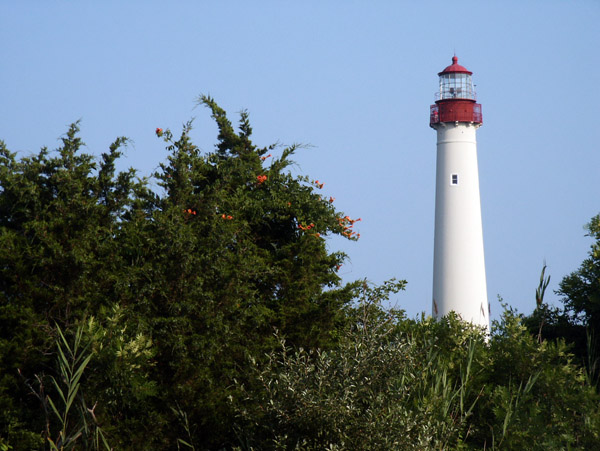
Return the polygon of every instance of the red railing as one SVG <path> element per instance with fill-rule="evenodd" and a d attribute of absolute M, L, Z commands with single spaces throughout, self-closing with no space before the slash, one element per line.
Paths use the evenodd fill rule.
<path fill-rule="evenodd" d="M 448 101 L 440 101 L 430 107 L 430 126 L 442 122 L 465 122 L 481 124 L 482 122 L 482 112 L 481 105 L 467 100 L 450 100 Z"/>
<path fill-rule="evenodd" d="M 438 106 L 439 105 L 435 104 L 430 106 L 430 126 L 434 124 L 440 123 L 439 122 L 439 111 Z"/>

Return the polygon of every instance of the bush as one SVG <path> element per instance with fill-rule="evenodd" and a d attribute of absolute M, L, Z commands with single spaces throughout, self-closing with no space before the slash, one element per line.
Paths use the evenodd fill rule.
<path fill-rule="evenodd" d="M 283 342 L 280 350 L 270 354 L 266 365 L 251 361 L 260 389 L 245 390 L 244 407 L 238 410 L 240 435 L 243 439 L 243 449 L 367 449 L 372 450 L 409 449 L 590 449 L 599 439 L 600 415 L 598 409 L 598 396 L 581 369 L 573 364 L 564 343 L 538 343 L 520 323 L 520 318 L 508 310 L 500 323 L 496 323 L 491 337 L 452 316 L 438 322 L 431 319 L 409 320 L 401 316 L 371 315 L 376 321 L 351 330 L 338 348 L 328 351 L 292 350 Z"/>

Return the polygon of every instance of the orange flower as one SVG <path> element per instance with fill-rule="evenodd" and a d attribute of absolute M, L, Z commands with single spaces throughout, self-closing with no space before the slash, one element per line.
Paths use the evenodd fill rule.
<path fill-rule="evenodd" d="M 233 218 L 231 215 L 227 215 L 227 219 L 230 220 L 234 219 Z"/>
<path fill-rule="evenodd" d="M 334 197 L 330 197 L 329 200 L 330 203 L 333 203 L 335 199 Z"/>
<path fill-rule="evenodd" d="M 226 215 L 224 214 L 221 215 L 222 219 L 226 219 Z"/>
<path fill-rule="evenodd" d="M 157 136 L 160 137 L 163 135 L 163 129 L 161 128 L 156 128 L 156 132 L 155 130 Z"/>
<path fill-rule="evenodd" d="M 263 156 L 262 155 L 261 160 L 264 161 L 268 158 L 271 157 L 271 154 L 266 155 L 268 156 Z"/>
<path fill-rule="evenodd" d="M 257 179 L 259 183 L 260 184 L 261 184 L 267 180 L 267 176 L 265 175 L 259 175 L 258 177 L 257 175 Z"/>

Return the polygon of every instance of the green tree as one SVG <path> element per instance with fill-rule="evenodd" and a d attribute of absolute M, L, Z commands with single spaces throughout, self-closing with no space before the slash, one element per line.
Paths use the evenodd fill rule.
<path fill-rule="evenodd" d="M 39 432 L 45 429 L 43 416 L 35 414 L 41 409 L 18 373 L 28 380 L 49 371 L 54 365 L 53 349 L 56 338 L 56 324 L 66 330 L 78 323 L 85 315 L 97 312 L 113 301 L 115 281 L 121 271 L 118 244 L 119 224 L 128 208 L 137 186 L 133 170 L 115 173 L 115 163 L 126 140 L 120 137 L 111 146 L 109 152 L 102 155 L 99 163 L 90 155 L 80 152 L 84 142 L 77 136 L 78 124 L 72 124 L 56 152 L 50 152 L 44 147 L 38 154 L 19 159 L 0 141 L 0 368 L 0 433 L 21 449 L 34 449 L 39 440 Z"/>
<path fill-rule="evenodd" d="M 581 368 L 574 364 L 564 342 L 538 339 L 550 329 L 554 321 L 548 308 L 530 335 L 517 315 L 508 311 L 490 336 L 456 318 L 407 320 L 401 312 L 382 310 L 381 301 L 404 287 L 404 281 L 372 287 L 363 280 L 344 285 L 337 273 L 346 256 L 327 249 L 326 236 L 337 235 L 356 240 L 355 220 L 341 212 L 321 194 L 322 183 L 305 176 L 293 176 L 288 169 L 297 147 L 258 147 L 252 143 L 248 113 L 242 112 L 236 128 L 212 98 L 200 97 L 219 127 L 215 150 L 203 153 L 192 143 L 192 126 L 187 124 L 177 139 L 169 130 L 156 129 L 169 153 L 150 183 L 137 179 L 134 170 L 114 170 L 127 139 L 120 138 L 98 159 L 84 151 L 77 124 L 71 126 L 55 153 L 43 148 L 38 154 L 19 159 L 0 142 L 0 449 L 46 449 L 52 444 L 93 449 L 110 444 L 117 449 L 226 449 L 238 446 L 259 449 L 373 449 L 416 448 L 473 449 L 491 448 L 590 449 L 598 440 L 598 396 Z M 598 251 L 597 243 L 586 266 L 560 287 L 575 315 L 594 325 Z M 599 239 L 597 221 L 589 229 Z"/>
<path fill-rule="evenodd" d="M 598 407 L 599 398 L 580 367 L 573 364 L 564 343 L 539 342 L 521 323 L 520 318 L 510 311 L 506 311 L 501 322 L 496 324 L 488 340 L 481 331 L 451 315 L 437 322 L 430 318 L 415 321 L 381 311 L 379 315 L 371 314 L 368 325 L 350 329 L 347 339 L 333 350 L 314 352 L 284 348 L 271 354 L 268 363 L 253 362 L 256 376 L 263 389 L 245 391 L 248 405 L 239 404 L 239 427 L 244 449 L 344 450 L 349 449 L 387 450 L 392 449 L 526 449 L 537 450 L 592 449 L 599 441 L 600 413 Z"/>
<path fill-rule="evenodd" d="M 157 132 L 166 142 L 170 155 L 155 176 L 162 190 L 146 198 L 144 214 L 128 222 L 135 240 L 123 244 L 123 253 L 135 255 L 138 277 L 129 287 L 136 295 L 127 306 L 127 318 L 136 318 L 152 333 L 157 363 L 152 371 L 160 386 L 164 402 L 184 413 L 195 430 L 190 440 L 205 446 L 225 443 L 232 435 L 230 428 L 232 413 L 227 400 L 233 393 L 234 380 L 245 380 L 247 354 L 259 359 L 277 346 L 276 331 L 296 346 L 328 348 L 337 341 L 337 331 L 347 323 L 345 309 L 354 296 L 356 284 L 341 285 L 337 270 L 344 260 L 344 254 L 328 252 L 324 236 L 338 234 L 354 239 L 351 228 L 354 221 L 336 210 L 333 204 L 319 194 L 320 184 L 305 177 L 293 177 L 286 169 L 297 146 L 279 149 L 274 146 L 258 148 L 250 141 L 251 129 L 246 112 L 241 114 L 239 132 L 235 130 L 224 112 L 211 98 L 203 97 L 199 101 L 209 108 L 220 130 L 215 150 L 204 155 L 190 140 L 191 125 L 187 124 L 178 140 L 167 130 Z M 172 433 L 173 427 L 165 423 L 165 437 Z"/>
<path fill-rule="evenodd" d="M 565 277 L 560 283 L 558 294 L 562 295 L 562 299 L 566 311 L 574 322 L 580 322 L 589 328 L 595 347 L 599 344 L 600 332 L 600 215 L 593 217 L 587 227 L 589 236 L 595 240 L 591 247 L 588 258 L 583 261 L 578 270 Z"/>
<path fill-rule="evenodd" d="M 559 294 L 564 295 L 563 299 L 568 310 L 575 315 L 582 315 L 584 321 L 597 327 L 600 322 L 600 215 L 596 215 L 587 225 L 588 235 L 596 241 L 591 246 L 588 258 L 583 261 L 579 269 L 568 276 L 561 281 Z"/>
<path fill-rule="evenodd" d="M 592 379 L 597 382 L 600 374 L 598 364 L 600 360 L 600 215 L 596 215 L 587 225 L 588 235 L 594 239 L 588 257 L 583 261 L 578 270 L 565 277 L 561 282 L 557 293 L 562 296 L 562 301 L 564 305 L 564 314 L 560 319 L 560 324 L 566 326 L 560 327 L 560 332 L 567 331 L 564 335 L 566 340 L 573 343 L 574 351 L 584 362 Z"/>
<path fill-rule="evenodd" d="M 159 186 L 154 192 L 130 170 L 117 174 L 114 167 L 126 140 L 120 137 L 99 161 L 83 151 L 77 123 L 70 128 L 57 152 L 43 151 L 19 160 L 2 145 L 0 152 L 0 322 L 0 359 L 3 371 L 0 383 L 0 435 L 15 447 L 36 449 L 40 442 L 39 430 L 56 430 L 56 418 L 39 407 L 42 388 L 54 400 L 58 394 L 49 381 L 60 374 L 54 356 L 58 325 L 69 337 L 82 330 L 82 342 L 93 355 L 81 377 L 79 391 L 92 406 L 111 444 L 120 449 L 169 448 L 180 440 L 203 447 L 219 447 L 231 440 L 232 409 L 227 399 L 235 394 L 234 381 L 247 378 L 247 354 L 259 359 L 278 346 L 275 331 L 296 346 L 324 349 L 335 346 L 349 319 L 346 313 L 358 284 L 342 285 L 337 271 L 346 256 L 328 251 L 325 237 L 334 233 L 355 240 L 354 220 L 337 211 L 331 201 L 319 194 L 323 184 L 305 177 L 295 177 L 287 170 L 297 146 L 258 148 L 250 140 L 252 130 L 245 112 L 236 131 L 222 109 L 209 97 L 199 99 L 208 107 L 220 130 L 214 152 L 203 153 L 190 141 L 191 123 L 176 140 L 169 130 L 156 130 L 165 141 L 170 156 L 154 176 Z"/>
<path fill-rule="evenodd" d="M 576 271 L 563 278 L 557 291 L 563 304 L 563 308 L 551 307 L 543 302 L 539 302 L 533 313 L 523 320 L 532 333 L 535 329 L 541 338 L 552 340 L 564 340 L 569 344 L 579 363 L 586 366 L 590 375 L 596 380 L 598 376 L 598 362 L 600 346 L 600 215 L 594 217 L 586 227 L 588 231 L 588 235 L 594 239 L 588 256 Z"/>

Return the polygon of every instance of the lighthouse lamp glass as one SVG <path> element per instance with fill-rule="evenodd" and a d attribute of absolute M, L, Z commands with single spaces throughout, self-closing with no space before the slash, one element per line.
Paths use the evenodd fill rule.
<path fill-rule="evenodd" d="M 440 75 L 440 100 L 449 99 L 475 99 L 475 95 L 472 83 L 471 75 L 463 73 L 449 73 Z"/>

